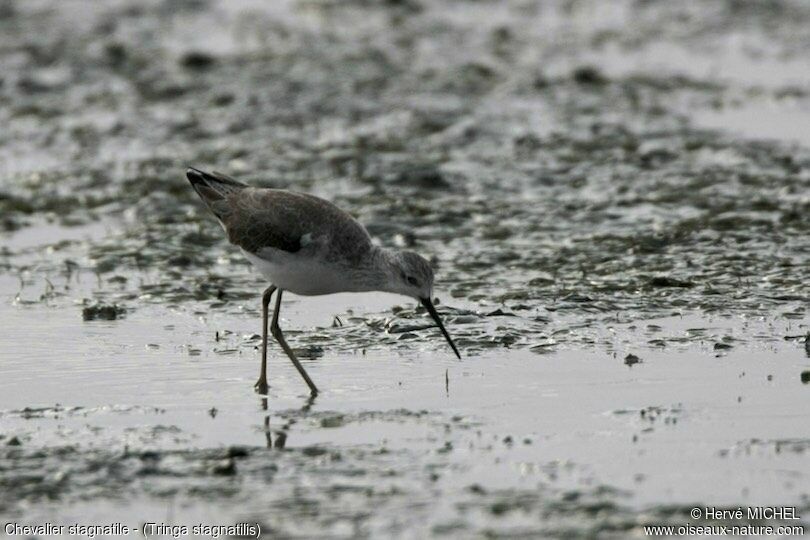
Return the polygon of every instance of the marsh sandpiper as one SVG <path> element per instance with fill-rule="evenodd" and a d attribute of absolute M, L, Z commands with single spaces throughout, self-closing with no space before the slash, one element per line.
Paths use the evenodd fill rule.
<path fill-rule="evenodd" d="M 304 379 L 313 395 L 317 394 L 317 388 L 285 340 L 278 323 L 283 291 L 306 296 L 331 294 L 342 292 L 384 291 L 412 297 L 419 300 L 429 313 L 459 359 L 460 353 L 443 324 L 432 302 L 433 271 L 428 261 L 414 252 L 392 250 L 373 245 L 368 232 L 357 220 L 328 201 L 311 195 L 284 190 L 251 187 L 221 173 L 208 173 L 189 167 L 186 174 L 194 189 L 219 221 L 229 239 L 270 283 L 262 297 L 262 342 L 260 375 L 255 387 L 259 393 L 267 394 L 267 356 L 268 310 L 273 292 L 277 293 L 270 331 Z"/>

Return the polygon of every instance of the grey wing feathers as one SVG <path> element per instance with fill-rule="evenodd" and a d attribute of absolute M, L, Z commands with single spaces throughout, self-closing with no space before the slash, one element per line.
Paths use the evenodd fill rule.
<path fill-rule="evenodd" d="M 230 202 L 230 212 L 223 222 L 231 242 L 249 252 L 257 253 L 263 248 L 269 247 L 293 253 L 301 249 L 302 232 L 294 212 L 284 203 L 284 196 L 270 197 L 263 197 L 261 193 L 270 191 L 253 188 L 232 198 Z"/>
<path fill-rule="evenodd" d="M 208 173 L 190 167 L 186 174 L 193 187 L 222 224 L 228 235 L 230 242 L 249 252 L 257 254 L 267 247 L 295 253 L 312 244 L 325 246 L 327 258 L 355 259 L 361 257 L 371 246 L 371 241 L 365 229 L 349 215 L 325 200 L 309 195 L 280 190 L 250 187 L 227 176 L 219 173 Z"/>
<path fill-rule="evenodd" d="M 295 253 L 310 245 L 317 247 L 326 246 L 326 258 L 352 258 L 361 256 L 371 245 L 370 238 L 364 228 L 350 216 L 327 201 L 308 195 L 273 189 L 249 188 L 230 198 L 231 213 L 223 220 L 231 242 L 250 252 L 261 255 L 263 248 L 273 248 Z"/>

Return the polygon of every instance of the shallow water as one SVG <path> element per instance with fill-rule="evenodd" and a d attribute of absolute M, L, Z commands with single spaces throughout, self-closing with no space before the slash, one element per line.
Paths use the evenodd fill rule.
<path fill-rule="evenodd" d="M 228 524 L 254 521 L 276 537 L 643 537 L 643 524 L 710 524 L 688 516 L 694 506 L 794 505 L 803 525 L 810 514 L 806 467 L 810 441 L 805 403 L 810 387 L 808 287 L 810 280 L 810 152 L 802 120 L 810 105 L 807 74 L 810 10 L 799 2 L 647 2 L 321 2 L 122 2 L 0 2 L 0 325 L 0 517 L 18 522 Z M 323 394 L 311 401 L 291 364 L 272 347 L 270 395 L 263 401 L 250 390 L 258 371 L 259 295 L 264 285 L 223 237 L 182 176 L 186 164 L 226 171 L 250 183 L 302 190 L 330 198 L 357 216 L 380 244 L 413 248 L 436 261 L 440 309 L 465 356 L 459 363 L 412 300 L 381 294 L 301 298 L 286 294 L 281 325 Z"/>
<path fill-rule="evenodd" d="M 43 320 L 57 335 L 76 336 L 57 348 L 44 341 L 17 351 L 0 388 L 4 431 L 22 444 L 4 449 L 4 509 L 12 519 L 103 522 L 113 516 L 126 522 L 174 519 L 173 524 L 256 522 L 284 534 L 381 535 L 470 534 L 489 530 L 502 534 L 584 534 L 597 530 L 633 533 L 640 524 L 683 521 L 689 506 L 708 500 L 717 506 L 787 504 L 805 507 L 805 456 L 810 440 L 803 403 L 808 387 L 800 378 L 808 360 L 794 343 L 782 341 L 717 352 L 713 336 L 767 332 L 773 321 L 666 319 L 647 321 L 672 338 L 701 333 L 705 342 L 686 351 L 644 350 L 640 363 L 628 367 L 622 356 L 593 350 L 569 350 L 539 356 L 525 350 L 488 352 L 456 361 L 449 354 L 407 353 L 327 354 L 305 362 L 310 373 L 327 391 L 312 401 L 289 363 L 276 357 L 271 363 L 272 390 L 266 403 L 249 391 L 257 363 L 253 347 L 215 341 L 215 327 L 244 324 L 243 317 L 220 317 L 204 322 L 176 314 L 169 329 L 155 314 L 139 313 L 120 321 L 84 323 L 55 316 Z M 288 317 L 315 324 L 304 301 L 289 304 Z M 616 335 L 627 337 L 641 330 L 616 324 Z M 191 355 L 183 340 L 194 342 L 200 351 Z"/>

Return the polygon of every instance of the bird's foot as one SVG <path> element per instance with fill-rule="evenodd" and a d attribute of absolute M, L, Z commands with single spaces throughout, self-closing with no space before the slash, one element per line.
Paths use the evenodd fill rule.
<path fill-rule="evenodd" d="M 254 390 L 259 394 L 267 394 L 268 390 L 268 385 L 266 379 L 262 378 L 261 378 L 255 383 L 254 388 Z"/>

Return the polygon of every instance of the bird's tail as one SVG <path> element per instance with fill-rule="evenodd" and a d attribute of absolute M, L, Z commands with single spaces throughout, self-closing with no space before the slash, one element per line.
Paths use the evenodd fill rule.
<path fill-rule="evenodd" d="M 240 191 L 248 186 L 226 175 L 217 172 L 209 173 L 193 168 L 187 168 L 186 175 L 192 186 L 204 202 L 214 213 L 218 217 L 222 218 L 224 213 L 226 213 L 228 205 L 226 199 L 231 195 Z"/>
<path fill-rule="evenodd" d="M 217 200 L 226 198 L 233 193 L 240 191 L 248 186 L 226 175 L 217 172 L 209 173 L 193 168 L 188 168 L 186 172 L 186 176 L 194 188 L 203 199 L 207 202 L 211 199 Z"/>

